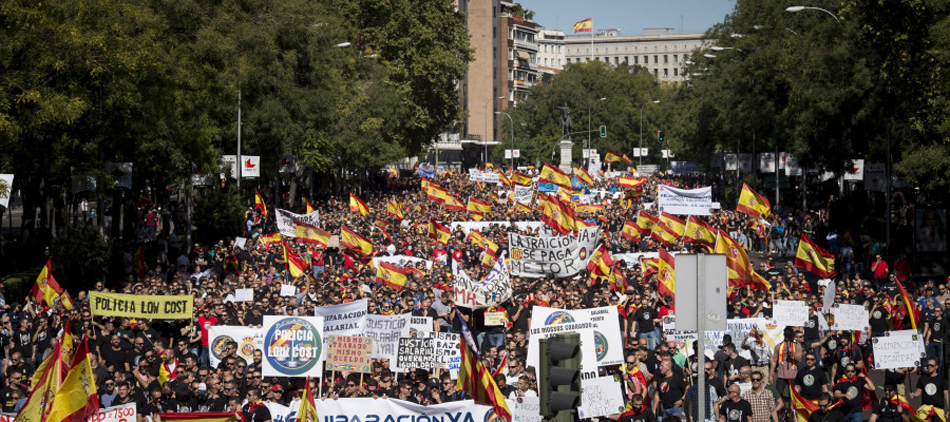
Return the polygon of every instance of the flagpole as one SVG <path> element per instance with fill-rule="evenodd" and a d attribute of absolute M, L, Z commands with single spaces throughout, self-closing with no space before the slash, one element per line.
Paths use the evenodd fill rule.
<path fill-rule="evenodd" d="M 593 21 L 591 17 L 591 41 L 590 56 L 590 60 L 593 61 L 594 59 L 593 53 L 594 47 L 594 40 Z M 588 147 L 589 149 L 589 144 Z"/>

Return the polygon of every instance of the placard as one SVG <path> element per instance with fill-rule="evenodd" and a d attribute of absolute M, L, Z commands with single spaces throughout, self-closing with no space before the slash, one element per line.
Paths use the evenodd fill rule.
<path fill-rule="evenodd" d="M 831 282 L 827 285 L 823 293 L 822 302 L 822 309 L 826 312 L 830 312 L 834 304 L 834 300 L 836 295 L 836 283 Z M 824 319 L 823 317 L 819 319 Z"/>
<path fill-rule="evenodd" d="M 289 284 L 282 284 L 281 287 L 280 291 L 279 296 L 284 297 L 295 297 L 296 295 L 296 286 Z"/>
<path fill-rule="evenodd" d="M 323 327 L 325 320 L 321 317 L 306 317 L 298 316 L 290 317 L 265 315 L 263 319 L 264 343 L 262 366 L 262 376 L 297 377 L 322 377 L 322 362 L 324 358 Z"/>
<path fill-rule="evenodd" d="M 808 322 L 809 314 L 807 304 L 803 301 L 779 300 L 775 300 L 773 310 L 773 320 L 776 325 L 784 327 L 787 326 L 799 327 L 803 326 Z"/>
<path fill-rule="evenodd" d="M 410 319 L 410 331 L 409 338 L 425 337 L 429 337 L 429 333 L 434 332 L 434 326 L 432 317 L 426 317 L 412 316 Z"/>
<path fill-rule="evenodd" d="M 503 302 L 512 296 L 512 286 L 510 282 L 510 276 L 503 255 L 494 264 L 489 272 L 482 280 L 477 282 L 468 275 L 454 259 L 451 264 L 454 281 L 455 301 L 456 306 L 472 308 L 486 308 L 493 305 L 495 301 Z"/>
<path fill-rule="evenodd" d="M 834 316 L 834 322 L 831 328 L 835 330 L 843 330 L 860 331 L 869 329 L 869 311 L 862 305 L 839 304 L 835 303 L 830 311 Z M 880 309 L 875 312 L 881 312 Z"/>
<path fill-rule="evenodd" d="M 520 397 L 516 399 L 506 399 L 506 403 L 512 414 L 512 418 L 513 422 L 543 422 L 543 418 L 540 414 L 540 401 L 539 397 Z"/>
<path fill-rule="evenodd" d="M 326 360 L 326 370 L 331 371 L 347 371 L 364 373 L 368 373 L 372 372 L 372 338 L 360 336 L 336 335 L 331 334 L 326 336 L 327 357 Z"/>
<path fill-rule="evenodd" d="M 281 236 L 288 238 L 296 238 L 296 229 L 294 223 L 296 220 L 310 225 L 320 227 L 320 218 L 319 211 L 314 211 L 307 214 L 298 214 L 282 209 L 276 209 L 276 220 Z"/>
<path fill-rule="evenodd" d="M 582 394 L 581 406 L 578 409 L 578 414 L 580 419 L 591 418 L 623 413 L 625 405 L 620 384 L 613 376 L 607 376 L 598 378 L 586 379 L 581 380 Z"/>
<path fill-rule="evenodd" d="M 903 338 L 908 345 L 913 344 L 918 347 L 918 351 L 924 356 L 926 356 L 926 348 L 924 344 L 923 337 L 919 335 L 920 333 L 915 329 L 909 329 L 907 330 L 898 330 L 885 332 L 885 336 Z"/>
<path fill-rule="evenodd" d="M 525 186 L 514 184 L 513 193 L 512 193 L 514 202 L 519 203 L 525 204 L 530 203 L 533 197 L 534 193 L 534 189 L 532 185 Z"/>
<path fill-rule="evenodd" d="M 137 404 L 135 402 L 101 409 L 94 415 L 88 417 L 86 422 L 131 422 L 137 420 Z"/>
<path fill-rule="evenodd" d="M 581 335 L 582 371 L 582 378 L 596 377 L 598 366 L 619 364 L 623 362 L 623 340 L 619 327 L 616 307 L 608 307 L 573 310 L 567 310 L 543 307 L 535 307 L 532 312 L 527 360 L 527 366 L 537 366 L 539 358 L 539 339 L 552 337 L 557 333 L 575 331 Z"/>
<path fill-rule="evenodd" d="M 220 362 L 222 353 L 229 342 L 235 342 L 237 345 L 237 355 L 249 363 L 253 361 L 254 350 L 263 350 L 264 346 L 264 332 L 262 328 L 239 326 L 229 326 L 217 325 L 219 326 L 208 326 L 209 356 L 211 367 L 217 367 Z"/>
<path fill-rule="evenodd" d="M 236 237 L 234 243 L 234 247 L 238 248 L 245 249 L 247 238 L 243 237 Z"/>
<path fill-rule="evenodd" d="M 389 359 L 390 363 L 391 369 L 396 366 L 396 362 L 399 342 L 399 338 L 405 337 L 409 337 L 410 322 L 411 314 L 402 314 L 398 315 L 366 315 L 366 323 L 361 334 L 373 338 L 373 348 L 372 357 L 378 359 Z"/>
<path fill-rule="evenodd" d="M 361 299 L 348 303 L 333 305 L 315 307 L 315 316 L 319 316 L 324 317 L 324 332 L 328 334 L 351 335 L 359 335 L 363 333 L 363 328 L 366 322 L 368 303 L 368 299 Z"/>
<path fill-rule="evenodd" d="M 666 335 L 672 335 L 676 333 L 676 318 L 674 314 L 667 314 L 661 319 L 663 326 L 663 330 Z"/>
<path fill-rule="evenodd" d="M 113 316 L 139 318 L 166 319 L 190 319 L 194 318 L 193 307 L 194 300 L 192 295 L 142 295 L 89 291 L 89 302 L 91 313 L 96 316 Z"/>
<path fill-rule="evenodd" d="M 514 233 L 509 234 L 509 252 L 512 275 L 535 278 L 550 276 L 559 277 L 571 277 L 585 268 L 590 257 L 600 240 L 600 227 L 581 228 L 576 236 L 555 235 L 549 236 L 527 236 Z"/>
<path fill-rule="evenodd" d="M 919 367 L 921 360 L 926 357 L 926 354 L 920 352 L 920 347 L 913 343 L 922 342 L 922 338 L 918 333 L 911 336 L 889 336 L 875 337 L 871 339 L 873 349 L 874 369 L 890 369 Z M 914 342 L 909 344 L 908 340 Z"/>
<path fill-rule="evenodd" d="M 504 312 L 498 311 L 500 312 L 485 312 L 484 317 L 484 326 L 501 326 L 505 325 L 505 321 Z"/>
<path fill-rule="evenodd" d="M 435 357 L 434 340 L 430 338 L 400 338 L 399 343 L 397 357 L 397 366 L 401 368 L 406 368 L 431 369 L 435 367 Z"/>
<path fill-rule="evenodd" d="M 460 347 L 460 335 L 446 332 L 433 332 L 431 335 L 433 341 L 436 359 L 435 364 L 436 368 L 448 369 L 452 375 L 452 379 L 456 379 L 461 362 Z"/>
<path fill-rule="evenodd" d="M 676 188 L 660 184 L 658 188 L 657 200 L 659 208 L 664 212 L 677 215 L 693 215 L 708 216 L 713 207 L 711 187 L 706 187 L 688 190 Z"/>
<path fill-rule="evenodd" d="M 254 300 L 254 289 L 250 288 L 246 288 L 242 289 L 235 289 L 233 299 L 234 302 L 246 302 Z"/>

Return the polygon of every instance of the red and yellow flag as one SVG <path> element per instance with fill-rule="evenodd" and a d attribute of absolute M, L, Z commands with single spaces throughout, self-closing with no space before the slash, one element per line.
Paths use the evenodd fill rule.
<path fill-rule="evenodd" d="M 611 274 L 614 262 L 612 258 L 603 243 L 599 245 L 599 246 L 591 256 L 586 268 L 592 275 L 601 276 L 607 276 Z"/>
<path fill-rule="evenodd" d="M 641 257 L 640 262 L 642 272 L 644 277 L 657 272 L 658 268 L 659 258 L 645 258 Z"/>
<path fill-rule="evenodd" d="M 26 401 L 16 417 L 15 422 L 45 422 L 53 404 L 53 400 L 61 385 L 63 379 L 62 375 L 63 369 L 61 343 L 57 343 L 50 354 L 43 360 L 32 380 L 31 391 Z"/>
<path fill-rule="evenodd" d="M 387 211 L 389 216 L 397 218 L 400 221 L 402 221 L 404 217 L 403 212 L 403 205 L 401 201 L 390 200 L 387 204 Z M 425 181 L 425 179 L 422 180 Z"/>
<path fill-rule="evenodd" d="M 563 171 L 547 163 L 545 163 L 542 169 L 539 177 L 557 185 L 570 189 L 572 189 L 571 181 L 571 177 L 569 176 Z"/>
<path fill-rule="evenodd" d="M 61 386 L 55 395 L 47 420 L 53 422 L 85 422 L 89 416 L 96 414 L 99 409 L 99 401 L 92 369 L 88 356 L 88 347 L 86 338 L 84 337 L 74 356 L 70 369 Z"/>
<path fill-rule="evenodd" d="M 261 235 L 259 239 L 264 246 L 268 247 L 272 244 L 280 242 L 282 238 L 280 233 L 272 233 L 270 234 Z"/>
<path fill-rule="evenodd" d="M 300 408 L 297 413 L 296 420 L 299 422 L 320 422 L 315 406 L 314 397 L 310 385 L 309 378 L 306 383 L 306 387 L 304 395 L 301 400 Z"/>
<path fill-rule="evenodd" d="M 38 302 L 42 303 L 51 308 L 53 307 L 56 300 L 63 292 L 63 290 L 55 279 L 52 274 L 52 265 L 50 257 L 39 274 L 34 285 L 31 290 L 31 294 Z"/>
<path fill-rule="evenodd" d="M 430 219 L 428 229 L 428 236 L 433 239 L 444 244 L 448 244 L 451 238 L 451 230 L 447 227 L 438 223 L 434 219 Z"/>
<path fill-rule="evenodd" d="M 614 164 L 615 163 L 619 163 L 622 159 L 622 155 L 615 152 L 611 150 L 608 150 L 604 157 L 603 162 Z"/>
<path fill-rule="evenodd" d="M 406 271 L 403 269 L 389 263 L 380 261 L 377 266 L 376 282 L 385 285 L 398 291 L 403 289 L 407 280 Z"/>
<path fill-rule="evenodd" d="M 566 235 L 572 234 L 577 231 L 576 220 L 573 209 L 562 202 L 558 198 L 548 195 L 542 202 L 542 216 L 541 220 L 551 227 L 554 232 Z"/>
<path fill-rule="evenodd" d="M 770 202 L 764 197 L 751 189 L 747 184 L 743 183 L 743 187 L 738 200 L 737 211 L 755 217 L 767 218 L 770 214 Z"/>
<path fill-rule="evenodd" d="M 642 185 L 646 182 L 646 178 L 644 177 L 637 178 L 620 176 L 622 177 L 618 177 L 618 183 L 621 187 L 630 188 L 636 188 Z"/>
<path fill-rule="evenodd" d="M 712 251 L 714 249 L 716 240 L 716 232 L 704 221 L 694 216 L 688 217 L 686 226 L 684 232 L 684 239 L 688 242 L 702 246 L 708 251 Z"/>
<path fill-rule="evenodd" d="M 369 213 L 370 209 L 364 202 L 359 199 L 351 192 L 349 195 L 349 206 L 351 211 L 355 212 L 359 212 L 360 215 L 363 216 L 367 215 Z"/>
<path fill-rule="evenodd" d="M 358 253 L 365 257 L 371 255 L 373 251 L 373 245 L 371 241 L 352 230 L 346 226 L 342 226 L 341 231 L 340 246 Z"/>
<path fill-rule="evenodd" d="M 917 308 L 900 281 L 895 279 L 901 295 L 901 299 L 908 313 L 912 329 L 917 329 L 918 322 L 922 316 L 921 311 Z M 895 299 L 895 306 L 896 304 L 896 297 Z"/>
<path fill-rule="evenodd" d="M 492 406 L 496 414 L 503 422 L 512 422 L 512 416 L 506 404 L 505 397 L 500 390 L 491 375 L 491 371 L 485 367 L 479 358 L 473 336 L 468 326 L 463 320 L 459 319 L 462 333 L 460 342 L 461 360 L 457 382 L 457 388 L 469 394 L 475 403 Z"/>
<path fill-rule="evenodd" d="M 255 189 L 255 208 L 259 210 L 260 214 L 262 215 L 262 219 L 266 221 L 268 218 L 268 213 L 266 205 L 262 197 L 259 192 Z"/>
<path fill-rule="evenodd" d="M 582 167 L 574 167 L 574 175 L 583 183 L 588 186 L 594 185 L 594 181 L 590 174 Z"/>
<path fill-rule="evenodd" d="M 808 422 L 811 415 L 818 407 L 816 402 L 805 399 L 793 388 L 789 388 L 792 402 L 792 408 L 796 414 L 799 422 Z"/>
<path fill-rule="evenodd" d="M 675 298 L 675 261 L 673 256 L 667 252 L 664 248 L 659 248 L 659 258 L 657 266 L 657 291 L 659 294 Z"/>
<path fill-rule="evenodd" d="M 531 208 L 526 204 L 520 202 L 515 204 L 514 209 L 515 212 L 525 213 L 529 213 L 531 212 Z"/>
<path fill-rule="evenodd" d="M 592 18 L 588 18 L 588 19 L 576 22 L 573 27 L 575 33 L 586 32 L 592 32 Z"/>
<path fill-rule="evenodd" d="M 306 212 L 307 214 L 311 213 L 315 211 L 315 209 L 309 201 L 309 200 L 305 198 L 304 200 L 306 208 Z"/>
<path fill-rule="evenodd" d="M 494 169 L 495 173 L 498 174 L 499 180 L 502 183 L 506 186 L 510 187 L 512 182 L 504 172 L 498 169 Z"/>
<path fill-rule="evenodd" d="M 306 269 L 309 265 L 309 264 L 293 252 L 288 244 L 285 240 L 281 240 L 284 258 L 288 271 L 290 272 L 292 277 L 296 278 L 304 274 Z"/>
<path fill-rule="evenodd" d="M 295 220 L 294 225 L 296 233 L 296 243 L 314 245 L 325 248 L 329 245 L 330 233 L 310 224 Z"/>
<path fill-rule="evenodd" d="M 621 236 L 629 240 L 634 241 L 639 241 L 641 236 L 636 223 L 628 219 L 626 220 L 621 232 Z"/>
<path fill-rule="evenodd" d="M 800 238 L 799 246 L 796 255 L 795 266 L 802 268 L 823 278 L 830 278 L 835 277 L 836 273 L 834 265 L 834 255 L 826 251 L 815 244 L 806 236 L 803 233 Z"/>
<path fill-rule="evenodd" d="M 491 212 L 491 202 L 471 197 L 469 197 L 467 209 L 469 213 L 488 214 Z"/>
<path fill-rule="evenodd" d="M 735 288 L 740 288 L 748 286 L 751 282 L 751 263 L 744 249 L 734 240 L 721 230 L 718 230 L 716 245 L 714 249 L 714 253 L 722 253 L 726 255 L 729 282 L 729 286 Z"/>
<path fill-rule="evenodd" d="M 662 244 L 666 246 L 676 243 L 680 238 L 675 231 L 662 221 L 659 221 L 653 228 L 650 237 L 658 241 Z"/>
<path fill-rule="evenodd" d="M 643 211 L 639 211 L 637 221 L 636 223 L 639 230 L 642 235 L 648 235 L 652 232 L 655 225 L 659 222 L 658 218 Z"/>
<path fill-rule="evenodd" d="M 680 218 L 666 212 L 662 212 L 660 215 L 659 221 L 667 226 L 673 233 L 678 238 L 683 236 L 685 232 L 686 226 L 686 222 Z"/>
<path fill-rule="evenodd" d="M 530 186 L 533 182 L 532 178 L 523 174 L 519 172 L 515 172 L 512 177 L 512 182 L 516 184 L 524 186 Z"/>
<path fill-rule="evenodd" d="M 465 211 L 466 209 L 465 204 L 460 201 L 460 200 L 453 195 L 446 193 L 443 195 L 444 201 L 445 208 L 449 210 L 460 211 Z"/>
<path fill-rule="evenodd" d="M 755 290 L 767 292 L 771 292 L 771 285 L 769 281 L 753 270 L 751 273 L 751 281 L 749 287 L 751 290 Z"/>
<path fill-rule="evenodd" d="M 433 182 L 431 182 L 427 188 L 427 199 L 434 200 L 440 202 L 445 202 L 447 196 L 449 196 L 448 190 L 444 188 Z"/>

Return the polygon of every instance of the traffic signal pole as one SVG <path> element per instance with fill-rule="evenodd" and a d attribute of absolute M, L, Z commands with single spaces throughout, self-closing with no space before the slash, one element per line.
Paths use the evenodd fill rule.
<path fill-rule="evenodd" d="M 578 420 L 578 408 L 581 404 L 580 372 L 581 367 L 580 344 L 580 334 L 576 332 L 557 333 L 553 338 L 539 339 L 540 352 L 539 371 L 538 375 L 540 412 L 546 422 L 573 422 Z"/>

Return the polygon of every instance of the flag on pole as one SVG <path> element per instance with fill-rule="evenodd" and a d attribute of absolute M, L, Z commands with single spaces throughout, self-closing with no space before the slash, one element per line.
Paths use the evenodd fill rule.
<path fill-rule="evenodd" d="M 359 212 L 360 215 L 363 216 L 367 215 L 369 213 L 370 209 L 364 202 L 359 199 L 352 193 L 349 193 L 350 197 L 349 206 L 351 211 L 355 212 Z"/>
<path fill-rule="evenodd" d="M 587 271 L 591 273 L 591 275 L 602 276 L 607 276 L 611 274 L 611 268 L 614 264 L 614 262 L 608 251 L 602 242 L 592 255 L 586 267 Z"/>
<path fill-rule="evenodd" d="M 591 175 L 582 167 L 574 167 L 574 175 L 583 183 L 588 186 L 594 185 L 594 181 Z"/>
<path fill-rule="evenodd" d="M 306 387 L 304 395 L 301 399 L 300 407 L 297 413 L 296 420 L 299 422 L 320 422 L 315 406 L 313 393 L 311 389 L 309 379 L 306 381 Z"/>
<path fill-rule="evenodd" d="M 802 234 L 800 240 L 795 261 L 795 266 L 802 268 L 823 278 L 830 278 L 835 277 L 836 273 L 834 266 L 834 255 L 821 248 L 811 241 L 806 235 Z"/>
<path fill-rule="evenodd" d="M 469 200 L 467 209 L 469 213 L 488 214 L 491 212 L 491 203 L 488 201 L 477 199 L 478 198 L 469 197 Z"/>
<path fill-rule="evenodd" d="M 31 386 L 32 390 L 23 406 L 15 418 L 15 422 L 46 422 L 53 400 L 62 383 L 62 350 L 61 343 L 58 343 L 37 369 L 38 375 L 34 375 Z"/>
<path fill-rule="evenodd" d="M 255 189 L 255 203 L 254 207 L 259 211 L 264 221 L 268 220 L 268 213 L 265 202 L 259 192 Z"/>
<path fill-rule="evenodd" d="M 573 27 L 575 33 L 586 32 L 592 32 L 592 17 L 584 20 L 576 22 Z"/>
<path fill-rule="evenodd" d="M 407 281 L 406 271 L 399 267 L 389 263 L 380 261 L 377 266 L 376 282 L 392 288 L 398 291 L 403 289 Z"/>
<path fill-rule="evenodd" d="M 451 230 L 447 227 L 438 223 L 433 219 L 430 218 L 428 227 L 429 231 L 428 235 L 429 237 L 447 245 L 451 238 Z"/>
<path fill-rule="evenodd" d="M 268 234 L 261 235 L 259 239 L 264 246 L 268 247 L 272 244 L 281 242 L 282 239 L 280 233 L 274 233 Z"/>
<path fill-rule="evenodd" d="M 636 224 L 630 219 L 626 220 L 621 232 L 621 236 L 629 240 L 634 241 L 640 241 L 640 233 Z"/>
<path fill-rule="evenodd" d="M 743 183 L 743 187 L 739 197 L 736 210 L 756 218 L 767 218 L 770 214 L 770 202 L 764 197 L 751 189 L 747 184 Z"/>
<path fill-rule="evenodd" d="M 753 270 L 751 273 L 751 281 L 749 287 L 751 290 L 755 290 L 767 292 L 771 292 L 771 286 L 770 282 Z"/>
<path fill-rule="evenodd" d="M 291 251 L 289 244 L 285 240 L 281 240 L 285 262 L 288 270 L 290 272 L 292 277 L 296 278 L 304 274 L 306 269 L 310 265 L 297 255 Z"/>
<path fill-rule="evenodd" d="M 639 211 L 636 224 L 641 234 L 645 235 L 649 235 L 653 230 L 654 226 L 658 223 L 658 218 L 647 213 L 642 211 Z"/>
<path fill-rule="evenodd" d="M 463 203 L 457 198 L 451 194 L 445 193 L 443 196 L 445 208 L 449 210 L 462 211 L 466 210 L 465 204 Z"/>
<path fill-rule="evenodd" d="M 371 241 L 352 230 L 346 226 L 342 226 L 341 230 L 340 245 L 342 248 L 351 250 L 360 254 L 364 257 L 371 255 L 373 251 L 373 245 Z"/>
<path fill-rule="evenodd" d="M 622 155 L 615 152 L 609 149 L 604 157 L 603 162 L 614 164 L 612 163 L 618 163 L 622 160 Z"/>
<path fill-rule="evenodd" d="M 712 251 L 715 245 L 716 239 L 716 232 L 704 221 L 694 216 L 688 217 L 686 226 L 684 232 L 684 240 L 704 247 L 708 251 Z"/>
<path fill-rule="evenodd" d="M 47 306 L 52 308 L 56 299 L 64 292 L 55 279 L 52 274 L 52 268 L 51 257 L 41 270 L 31 291 L 31 295 L 39 302 Z"/>
<path fill-rule="evenodd" d="M 895 279 L 896 282 L 901 295 L 902 302 L 906 308 L 911 325 L 911 328 L 916 330 L 920 319 L 922 315 L 920 310 L 917 308 L 900 281 Z M 895 306 L 896 304 L 896 297 L 895 299 Z"/>
<path fill-rule="evenodd" d="M 621 187 L 630 188 L 634 188 L 638 187 L 642 185 L 646 182 L 646 178 L 644 177 L 637 178 L 620 176 L 622 177 L 618 177 L 618 183 Z"/>
<path fill-rule="evenodd" d="M 404 217 L 403 212 L 403 204 L 398 201 L 390 200 L 387 204 L 387 211 L 389 216 L 397 218 L 400 221 L 402 221 Z"/>
<path fill-rule="evenodd" d="M 716 245 L 714 249 L 714 253 L 722 253 L 726 255 L 727 261 L 727 270 L 729 281 L 729 286 L 735 288 L 747 287 L 751 281 L 751 263 L 744 249 L 734 240 L 721 230 L 718 230 Z"/>
<path fill-rule="evenodd" d="M 457 383 L 457 387 L 470 395 L 477 404 L 492 406 L 497 416 L 506 422 L 512 422 L 512 415 L 506 404 L 505 398 L 492 377 L 490 372 L 480 361 L 474 339 L 468 325 L 458 316 L 461 327 L 461 335 L 462 341 L 460 341 L 461 361 Z"/>
<path fill-rule="evenodd" d="M 789 388 L 792 404 L 792 408 L 796 414 L 799 422 L 808 422 L 812 412 L 818 409 L 817 403 L 803 398 L 794 388 Z"/>
<path fill-rule="evenodd" d="M 525 175 L 519 172 L 515 172 L 512 176 L 512 183 L 520 185 L 527 186 L 531 185 L 533 181 L 531 177 Z"/>
<path fill-rule="evenodd" d="M 99 401 L 92 369 L 88 356 L 88 349 L 87 340 L 85 335 L 73 359 L 72 364 L 60 388 L 55 394 L 47 421 L 53 422 L 85 422 L 89 416 L 95 415 L 99 409 Z"/>
<path fill-rule="evenodd" d="M 296 233 L 296 239 L 297 243 L 315 245 L 325 248 L 329 245 L 330 233 L 310 224 L 295 220 L 294 225 Z"/>
<path fill-rule="evenodd" d="M 557 185 L 564 187 L 568 189 L 572 189 L 571 178 L 564 172 L 558 168 L 545 163 L 540 173 L 539 177 Z"/>
<path fill-rule="evenodd" d="M 566 205 L 561 201 L 555 197 L 549 195 L 543 200 L 542 209 L 542 220 L 557 233 L 568 235 L 572 234 L 577 230 L 576 225 L 576 220 L 572 208 Z"/>
<path fill-rule="evenodd" d="M 659 255 L 657 277 L 658 281 L 657 286 L 657 292 L 663 295 L 675 298 L 675 261 L 673 256 L 667 252 L 664 248 L 659 248 Z"/>

